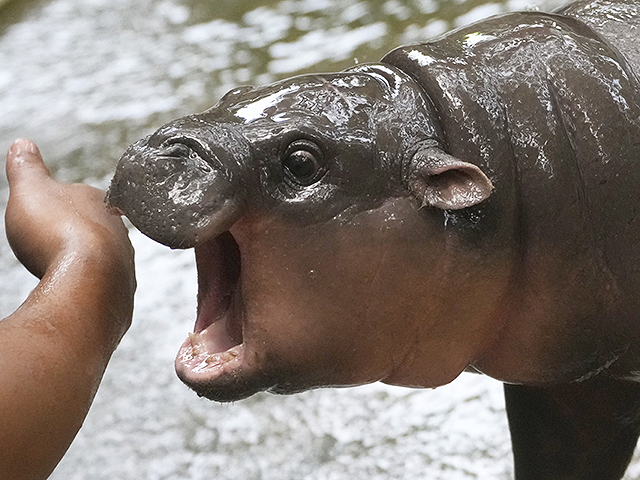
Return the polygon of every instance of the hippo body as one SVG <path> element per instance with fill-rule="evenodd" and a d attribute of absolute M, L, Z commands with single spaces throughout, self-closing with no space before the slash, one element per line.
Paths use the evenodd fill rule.
<path fill-rule="evenodd" d="M 178 119 L 130 147 L 122 157 L 108 193 L 108 203 L 126 214 L 143 233 L 173 248 L 195 248 L 199 287 L 196 325 L 175 359 L 178 376 L 199 394 L 221 402 L 243 398 L 261 390 L 287 394 L 321 386 L 354 385 L 377 381 L 413 387 L 436 387 L 451 381 L 464 370 L 483 373 L 504 382 L 517 479 L 620 479 L 624 473 L 640 433 L 640 232 L 637 216 L 640 173 L 640 7 L 635 1 L 583 0 L 551 13 L 523 12 L 494 17 L 424 43 L 396 48 L 376 64 L 359 65 L 340 73 L 295 77 L 265 87 L 233 89 L 208 111 Z"/>

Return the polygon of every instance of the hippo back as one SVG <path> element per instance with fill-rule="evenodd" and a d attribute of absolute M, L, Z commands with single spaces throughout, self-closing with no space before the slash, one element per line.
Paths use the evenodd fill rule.
<path fill-rule="evenodd" d="M 603 37 L 623 55 L 629 63 L 636 75 L 640 77 L 640 4 L 635 0 L 581 0 L 561 8 L 556 13 L 572 17 L 586 24 Z"/>

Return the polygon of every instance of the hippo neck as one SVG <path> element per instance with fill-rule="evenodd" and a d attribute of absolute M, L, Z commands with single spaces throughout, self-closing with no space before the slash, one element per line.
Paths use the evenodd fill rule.
<path fill-rule="evenodd" d="M 591 352 L 591 361 L 585 362 L 580 353 L 566 348 L 572 338 L 587 330 L 599 330 L 603 318 L 615 325 L 621 305 L 639 285 L 628 285 L 632 275 L 607 232 L 614 231 L 616 221 L 633 221 L 633 212 L 626 212 L 615 220 L 606 212 L 615 193 L 620 198 L 633 198 L 633 162 L 640 158 L 640 147 L 632 142 L 640 136 L 640 102 L 636 79 L 619 53 L 588 26 L 562 15 L 527 12 L 502 16 L 450 33 L 429 43 L 400 47 L 382 59 L 413 76 L 433 101 L 443 132 L 445 151 L 480 167 L 495 185 L 495 193 L 474 212 L 480 216 L 478 247 L 490 262 L 498 255 L 509 256 L 513 265 L 510 289 L 504 292 L 506 325 L 480 369 L 503 380 L 543 382 L 581 377 L 609 363 L 611 351 L 625 348 L 610 330 L 602 331 L 601 346 L 585 339 L 584 350 Z M 624 245 L 640 261 L 640 253 L 629 238 Z M 616 178 L 608 174 L 613 160 L 622 171 Z M 550 346 L 535 339 L 548 337 L 550 330 L 555 338 Z M 524 356 L 522 344 L 534 345 Z M 590 364 L 583 372 L 573 365 Z M 567 277 L 580 284 L 566 286 Z"/>

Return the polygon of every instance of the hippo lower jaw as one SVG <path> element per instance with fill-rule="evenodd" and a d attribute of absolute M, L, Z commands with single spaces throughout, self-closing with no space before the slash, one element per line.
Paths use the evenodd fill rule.
<path fill-rule="evenodd" d="M 179 350 L 175 362 L 176 371 L 181 380 L 200 395 L 217 400 L 226 400 L 218 393 L 211 393 L 214 388 L 218 392 L 220 384 L 225 384 L 233 379 L 244 363 L 243 325 L 244 321 L 242 296 L 239 284 L 240 272 L 240 251 L 231 233 L 228 231 L 195 247 L 196 261 L 198 273 L 198 305 L 194 333 L 190 333 Z M 232 389 L 228 393 L 230 397 L 235 397 Z"/>

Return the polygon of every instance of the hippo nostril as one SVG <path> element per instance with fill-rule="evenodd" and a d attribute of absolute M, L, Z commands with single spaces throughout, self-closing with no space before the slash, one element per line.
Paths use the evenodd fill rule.
<path fill-rule="evenodd" d="M 204 145 L 197 140 L 189 137 L 181 136 L 172 138 L 166 141 L 165 144 L 167 148 L 166 154 L 169 155 L 174 154 L 182 156 L 190 156 L 192 157 L 196 155 L 204 159 L 206 159 L 213 156 L 212 152 Z"/>
<path fill-rule="evenodd" d="M 187 160 L 205 173 L 209 173 L 215 171 L 221 173 L 225 178 L 229 178 L 229 171 L 208 145 L 194 138 L 183 136 L 174 137 L 164 142 L 164 149 L 163 156 Z"/>
<path fill-rule="evenodd" d="M 196 153 L 192 149 L 186 145 L 182 143 L 169 143 L 161 152 L 160 156 L 165 157 L 174 158 L 178 160 L 181 159 L 191 158 L 195 157 Z"/>

